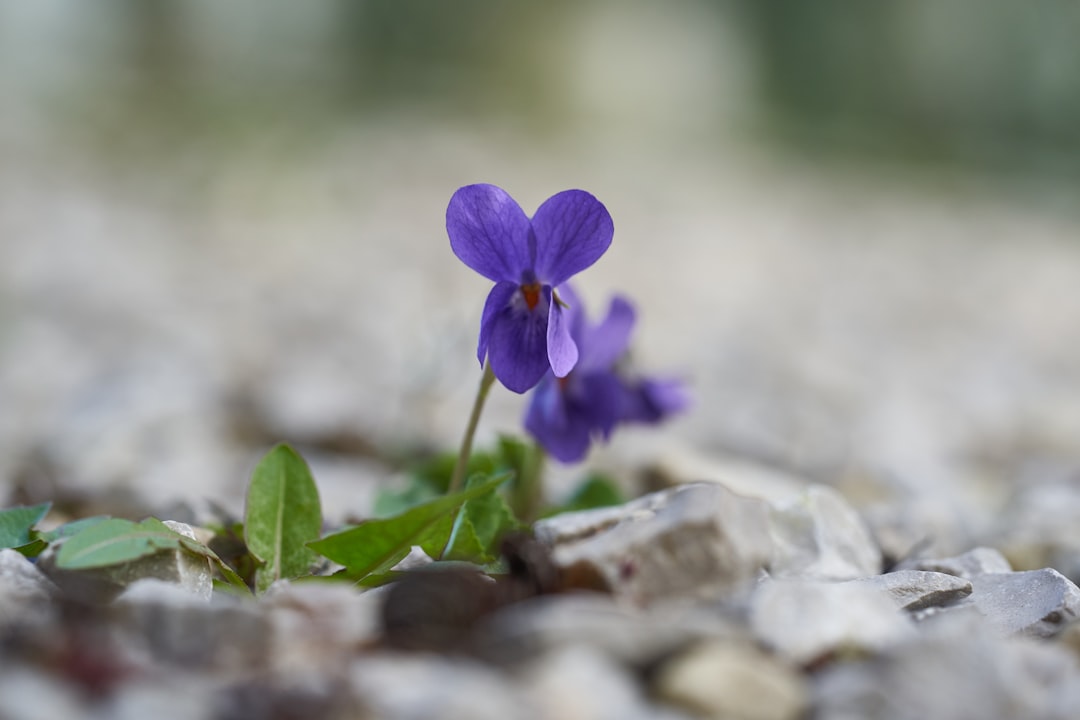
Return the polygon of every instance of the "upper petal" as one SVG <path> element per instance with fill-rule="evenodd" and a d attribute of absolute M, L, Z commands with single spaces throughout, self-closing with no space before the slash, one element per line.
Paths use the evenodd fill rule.
<path fill-rule="evenodd" d="M 478 359 L 482 366 L 488 349 L 493 322 L 499 313 L 507 308 L 513 295 L 518 289 L 518 285 L 511 282 L 498 282 L 488 294 L 482 314 L 477 353 Z"/>
<path fill-rule="evenodd" d="M 607 316 L 596 326 L 587 330 L 580 347 L 582 369 L 609 369 L 625 354 L 628 348 L 636 317 L 634 307 L 626 298 L 617 295 L 612 299 Z"/>
<path fill-rule="evenodd" d="M 670 415 L 686 410 L 690 404 L 690 397 L 685 384 L 678 379 L 666 379 L 646 378 L 624 388 L 620 419 L 627 422 L 658 423 Z"/>
<path fill-rule="evenodd" d="M 459 259 L 475 271 L 494 281 L 521 282 L 523 272 L 533 269 L 529 254 L 530 222 L 521 207 L 502 189 L 490 184 L 475 184 L 459 188 L 451 198 L 446 213 L 446 225 L 452 250 Z"/>
<path fill-rule="evenodd" d="M 577 273 L 593 264 L 610 246 L 613 235 L 613 222 L 606 208 L 593 195 L 581 190 L 567 190 L 554 195 L 542 204 L 532 219 L 532 226 L 535 234 L 536 248 L 535 272 L 540 280 L 553 286 L 558 285 Z"/>

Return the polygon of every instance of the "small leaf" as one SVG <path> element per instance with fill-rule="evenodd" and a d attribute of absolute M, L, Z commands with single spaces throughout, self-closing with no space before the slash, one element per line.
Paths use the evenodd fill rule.
<path fill-rule="evenodd" d="M 590 475 L 577 488 L 568 500 L 561 505 L 550 509 L 544 513 L 545 517 L 567 512 L 592 509 L 622 504 L 626 499 L 615 483 L 602 475 Z"/>
<path fill-rule="evenodd" d="M 0 548 L 16 548 L 31 543 L 34 539 L 31 535 L 32 528 L 46 516 L 51 507 L 51 503 L 46 502 L 38 505 L 30 506 L 21 506 L 0 510 Z"/>
<path fill-rule="evenodd" d="M 464 510 L 452 544 L 441 560 L 450 561 L 465 561 L 483 564 L 495 561 L 495 555 L 484 545 L 479 537 L 475 526 Z"/>
<path fill-rule="evenodd" d="M 521 524 L 510 509 L 503 495 L 493 492 L 481 495 L 467 502 L 463 511 L 473 528 L 478 543 L 483 550 L 484 562 L 490 562 L 499 555 L 497 543 L 506 532 L 520 528 Z"/>
<path fill-rule="evenodd" d="M 39 537 L 47 543 L 53 543 L 60 539 L 69 537 L 87 528 L 109 519 L 109 516 L 101 515 L 74 520 L 59 526 L 50 531 L 40 533 Z"/>
<path fill-rule="evenodd" d="M 162 551 L 180 547 L 182 537 L 153 517 L 138 523 L 122 519 L 107 519 L 87 527 L 68 538 L 60 547 L 57 557 L 58 566 L 69 569 L 81 569 L 113 565 L 127 562 Z"/>
<path fill-rule="evenodd" d="M 443 496 L 412 508 L 394 517 L 370 520 L 328 536 L 309 545 L 313 549 L 333 561 L 345 566 L 345 575 L 355 580 L 373 573 L 385 572 L 406 556 L 413 545 L 427 544 L 432 547 L 444 545 L 449 538 L 455 513 L 469 500 L 492 491 L 507 479 L 508 475 L 500 475 L 475 484 L 456 493 Z"/>
<path fill-rule="evenodd" d="M 408 486 L 402 490 L 381 489 L 377 492 L 373 509 L 373 514 L 377 517 L 391 517 L 411 508 L 440 496 L 445 491 L 437 489 L 434 484 L 420 476 L 415 476 L 410 477 Z"/>
<path fill-rule="evenodd" d="M 319 537 L 322 520 L 318 491 L 308 467 L 302 457 L 288 445 L 278 444 L 266 455 L 255 469 L 247 494 L 244 529 L 245 541 L 251 553 L 266 565 L 256 572 L 256 587 L 261 592 L 278 579 L 296 577 L 307 572 L 316 558 L 307 544 Z"/>

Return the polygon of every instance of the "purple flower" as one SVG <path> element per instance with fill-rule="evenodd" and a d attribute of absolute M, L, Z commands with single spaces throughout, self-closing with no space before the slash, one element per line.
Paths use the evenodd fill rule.
<path fill-rule="evenodd" d="M 583 460 L 595 436 L 607 441 L 617 424 L 625 422 L 656 423 L 671 414 L 685 409 L 690 402 L 680 381 L 645 378 L 628 378 L 619 363 L 628 348 L 635 318 L 633 306 L 619 295 L 613 298 L 606 318 L 597 325 L 589 324 L 574 293 L 565 285 L 563 292 L 570 302 L 570 331 L 579 348 L 580 357 L 575 369 L 562 379 L 549 373 L 537 387 L 526 412 L 525 427 L 552 456 L 565 463 Z"/>
<path fill-rule="evenodd" d="M 477 354 L 482 365 L 486 355 L 497 378 L 511 391 L 522 393 L 535 386 L 549 370 L 557 377 L 565 377 L 578 361 L 579 351 L 565 319 L 564 304 L 555 290 L 569 278 L 593 264 L 608 249 L 613 237 L 613 224 L 607 209 L 589 193 L 579 190 L 562 191 L 542 203 L 531 220 L 505 191 L 493 185 L 479 184 L 459 188 L 450 200 L 445 219 L 452 250 L 467 266 L 497 283 L 487 297 L 482 315 Z"/>

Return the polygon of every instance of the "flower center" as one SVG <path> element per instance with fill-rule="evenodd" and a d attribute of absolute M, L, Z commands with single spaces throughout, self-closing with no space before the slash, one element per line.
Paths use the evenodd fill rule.
<path fill-rule="evenodd" d="M 532 311 L 539 303 L 541 295 L 541 284 L 537 282 L 526 284 L 522 284 L 520 287 L 521 292 L 528 310 Z"/>

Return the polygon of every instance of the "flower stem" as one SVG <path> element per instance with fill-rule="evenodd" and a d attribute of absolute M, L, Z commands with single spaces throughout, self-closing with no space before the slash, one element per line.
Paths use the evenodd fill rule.
<path fill-rule="evenodd" d="M 483 407 L 491 387 L 496 379 L 489 363 L 485 363 L 483 374 L 462 442 L 459 454 L 447 490 L 448 494 L 462 489 L 471 454 L 473 441 Z"/>
<path fill-rule="evenodd" d="M 538 518 L 543 500 L 543 474 L 546 457 L 546 453 L 540 444 L 534 442 L 528 446 L 519 477 L 515 480 L 511 493 L 510 502 L 511 506 L 518 518 L 525 522 L 530 523 Z"/>

